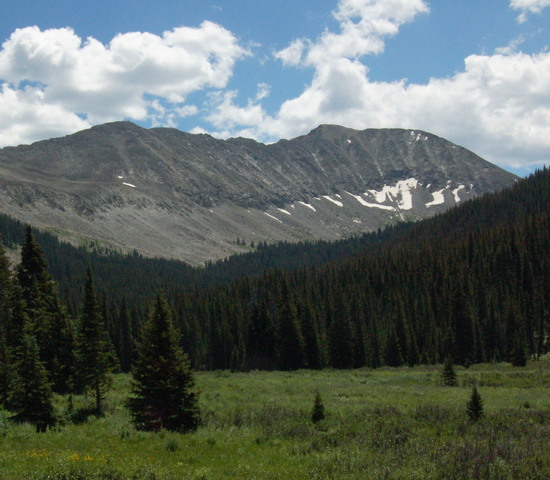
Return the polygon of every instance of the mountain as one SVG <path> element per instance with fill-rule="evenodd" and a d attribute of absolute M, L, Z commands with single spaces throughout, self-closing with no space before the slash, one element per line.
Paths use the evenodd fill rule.
<path fill-rule="evenodd" d="M 145 255 L 181 259 L 194 265 L 250 250 L 250 243 L 323 239 L 334 240 L 377 229 L 383 225 L 428 217 L 467 199 L 512 185 L 517 178 L 465 149 L 427 132 L 398 129 L 371 129 L 359 131 L 332 125 L 322 125 L 304 136 L 267 145 L 243 138 L 220 140 L 204 134 L 191 134 L 168 128 L 143 129 L 129 122 L 117 122 L 102 125 L 68 136 L 0 150 L 0 212 L 51 231 L 77 244 L 99 242 L 124 251 L 135 249 Z"/>

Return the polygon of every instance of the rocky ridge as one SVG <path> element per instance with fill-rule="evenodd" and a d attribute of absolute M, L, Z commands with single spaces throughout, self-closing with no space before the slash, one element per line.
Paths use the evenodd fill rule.
<path fill-rule="evenodd" d="M 248 250 L 251 242 L 288 240 L 336 239 L 373 230 L 392 222 L 427 217 L 474 196 L 504 188 L 516 182 L 515 176 L 487 162 L 468 150 L 429 133 L 417 130 L 389 129 L 354 130 L 332 125 L 322 125 L 306 135 L 268 145 L 241 138 L 219 140 L 204 134 L 191 134 L 168 128 L 144 129 L 129 122 L 116 122 L 99 126 L 68 136 L 0 150 L 0 211 L 42 228 L 47 228 L 74 242 L 100 241 L 123 250 L 136 249 L 145 255 L 177 258 L 196 264 Z"/>

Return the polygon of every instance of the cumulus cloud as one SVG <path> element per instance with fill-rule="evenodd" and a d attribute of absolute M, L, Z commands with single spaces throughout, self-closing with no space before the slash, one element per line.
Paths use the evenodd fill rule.
<path fill-rule="evenodd" d="M 92 124 L 124 118 L 136 120 L 150 119 L 159 124 L 172 124 L 176 115 L 192 113 L 193 109 L 182 110 L 183 104 L 190 93 L 207 88 L 222 88 L 226 86 L 236 61 L 249 54 L 238 42 L 231 32 L 216 24 L 205 21 L 197 28 L 181 27 L 165 32 L 160 36 L 149 33 L 135 32 L 117 35 L 107 46 L 93 38 L 82 41 L 71 28 L 41 30 L 37 27 L 29 27 L 16 30 L 4 43 L 0 52 L 0 77 L 4 82 L 0 103 L 0 128 L 3 132 L 1 140 L 3 144 L 12 144 L 31 140 L 56 130 L 63 133 Z M 32 111 L 36 112 L 32 128 L 20 122 Z M 9 109 L 10 98 L 17 108 Z"/>
<path fill-rule="evenodd" d="M 428 11 L 425 2 L 413 0 L 342 0 L 334 14 L 340 25 L 340 33 L 325 32 L 315 41 L 300 39 L 275 55 L 286 67 L 303 65 L 315 68 L 313 78 L 300 95 L 283 103 L 275 116 L 266 115 L 257 104 L 244 107 L 242 113 L 250 119 L 251 109 L 259 116 L 256 128 L 246 127 L 258 137 L 265 139 L 287 138 L 305 133 L 321 123 L 339 124 L 360 129 L 372 127 L 399 127 L 427 130 L 452 140 L 473 150 L 491 161 L 510 167 L 548 162 L 550 140 L 550 53 L 524 54 L 519 49 L 521 38 L 489 55 L 471 55 L 465 59 L 464 70 L 448 78 L 435 78 L 424 84 L 409 84 L 405 79 L 392 82 L 375 82 L 369 79 L 369 69 L 360 56 L 378 54 L 384 50 L 384 38 L 397 34 L 401 25 Z M 227 96 L 218 106 L 215 125 L 224 126 L 227 134 L 240 128 L 237 122 L 223 122 L 224 115 L 236 121 L 239 109 L 233 102 L 234 96 Z M 542 2 L 524 1 L 524 5 L 534 8 Z"/>
<path fill-rule="evenodd" d="M 275 111 L 266 109 L 272 88 L 266 83 L 258 83 L 256 92 L 243 102 L 240 93 L 229 82 L 237 62 L 250 55 L 233 34 L 217 24 L 205 21 L 197 28 L 180 27 L 159 35 L 135 32 L 118 35 L 107 45 L 92 38 L 82 40 L 69 28 L 42 31 L 35 26 L 15 31 L 0 49 L 0 145 L 9 145 L 66 134 L 98 123 L 125 118 L 149 123 L 155 126 L 176 126 L 183 117 L 199 114 L 205 123 L 193 132 L 209 132 L 220 137 L 241 136 L 270 141 L 302 135 L 322 123 L 339 124 L 357 129 L 387 127 L 423 129 L 452 140 L 503 166 L 516 167 L 521 165 L 547 163 L 550 151 L 550 54 L 547 50 L 528 55 L 520 50 L 525 37 L 520 36 L 491 54 L 467 56 L 462 70 L 446 78 L 434 78 L 422 84 L 415 84 L 399 78 L 392 82 L 373 81 L 369 76 L 368 56 L 383 54 L 386 40 L 398 34 L 402 26 L 430 12 L 425 0 L 340 0 L 333 13 L 337 28 L 323 31 L 316 39 L 300 38 L 290 41 L 287 47 L 273 54 L 281 68 L 298 68 L 313 74 L 300 94 L 281 103 Z M 550 4 L 550 0 L 510 0 L 509 6 L 523 14 L 537 13 Z M 206 102 L 190 94 L 200 91 L 209 93 Z"/>
<path fill-rule="evenodd" d="M 84 129 L 90 126 L 88 122 L 62 106 L 53 104 L 45 104 L 43 100 L 44 93 L 42 89 L 28 86 L 22 89 L 15 89 L 5 83 L 0 86 L 0 145 L 16 145 L 22 143 L 26 143 L 30 140 L 49 138 Z"/>
<path fill-rule="evenodd" d="M 541 12 L 545 8 L 550 6 L 550 0 L 510 0 L 510 7 L 517 10 L 521 10 L 522 12 L 518 17 L 518 22 L 523 23 L 527 20 L 527 15 L 529 12 L 537 14 Z"/>
<path fill-rule="evenodd" d="M 341 33 L 335 33 L 326 31 L 316 43 L 309 45 L 309 50 L 304 61 L 308 65 L 317 66 L 332 59 L 347 58 L 357 58 L 364 55 L 381 53 L 384 48 L 384 38 L 396 35 L 401 25 L 410 22 L 420 13 L 425 13 L 429 11 L 427 4 L 422 0 L 341 0 L 333 15 L 339 23 Z"/>

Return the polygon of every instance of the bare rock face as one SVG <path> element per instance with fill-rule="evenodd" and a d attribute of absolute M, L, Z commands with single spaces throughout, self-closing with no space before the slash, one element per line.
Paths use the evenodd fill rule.
<path fill-rule="evenodd" d="M 471 197 L 511 186 L 516 180 L 515 176 L 487 162 L 470 151 L 424 131 L 395 129 L 371 129 L 360 131 L 324 124 L 304 136 L 267 145 L 241 138 L 218 140 L 208 135 L 196 135 L 165 128 L 144 129 L 128 122 L 117 122 L 99 126 L 65 137 L 0 150 L 0 211 L 41 228 L 47 228 L 76 243 L 98 240 L 121 250 L 136 249 L 145 255 L 177 258 L 195 264 L 245 251 L 255 242 L 292 241 L 341 238 L 373 230 L 391 223 L 433 215 Z"/>

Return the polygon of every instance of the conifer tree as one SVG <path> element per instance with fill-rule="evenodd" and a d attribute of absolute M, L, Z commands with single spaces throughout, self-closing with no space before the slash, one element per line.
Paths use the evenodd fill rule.
<path fill-rule="evenodd" d="M 91 270 L 89 266 L 86 271 L 85 286 L 85 295 L 83 311 L 80 321 L 78 336 L 77 353 L 78 357 L 77 384 L 81 389 L 93 391 L 95 399 L 96 412 L 100 414 L 102 410 L 101 402 L 106 392 L 110 388 L 112 380 L 112 370 L 114 365 L 113 352 L 100 311 L 94 288 Z"/>
<path fill-rule="evenodd" d="M 305 355 L 308 368 L 315 369 L 321 369 L 324 365 L 323 353 L 319 329 L 315 316 L 314 309 L 309 298 L 304 298 L 298 305 L 298 313 L 302 327 L 305 345 Z"/>
<path fill-rule="evenodd" d="M 21 261 L 17 269 L 17 280 L 21 290 L 21 296 L 24 303 L 24 311 L 28 319 L 27 331 L 35 336 L 39 349 L 41 359 L 44 363 L 55 392 L 64 393 L 69 392 L 74 366 L 74 327 L 65 307 L 60 300 L 56 285 L 47 270 L 47 266 L 42 249 L 34 238 L 31 226 L 27 226 L 21 253 Z M 16 308 L 21 309 L 21 303 Z"/>
<path fill-rule="evenodd" d="M 9 294 L 11 287 L 11 277 L 9 267 L 9 263 L 6 257 L 2 244 L 0 242 L 0 406 L 4 405 L 6 401 L 9 386 L 10 368 L 8 356 L 8 344 L 7 333 L 10 314 L 9 303 Z"/>
<path fill-rule="evenodd" d="M 5 336 L 0 325 L 0 407 L 5 406 L 7 398 L 9 392 L 11 372 L 11 366 L 9 362 Z"/>
<path fill-rule="evenodd" d="M 279 327 L 278 332 L 278 365 L 281 370 L 293 370 L 303 368 L 305 363 L 305 345 L 300 323 L 299 322 L 295 296 L 291 293 L 290 288 L 286 281 L 283 281 L 281 292 L 278 304 Z"/>
<path fill-rule="evenodd" d="M 518 367 L 525 367 L 527 364 L 527 357 L 525 341 L 525 337 L 522 329 L 520 329 L 515 332 L 511 342 L 512 344 L 510 356 L 510 360 L 512 365 Z"/>
<path fill-rule="evenodd" d="M 467 403 L 466 411 L 468 416 L 470 420 L 475 422 L 479 420 L 484 414 L 483 409 L 483 402 L 475 384 L 472 389 L 471 395 L 469 400 Z"/>
<path fill-rule="evenodd" d="M 524 367 L 527 363 L 527 355 L 526 350 L 527 348 L 525 338 L 525 330 L 516 308 L 510 305 L 507 310 L 506 319 L 508 324 L 507 327 L 510 345 L 508 355 L 509 359 L 513 366 Z"/>
<path fill-rule="evenodd" d="M 457 386 L 457 377 L 452 358 L 449 354 L 445 360 L 443 368 L 441 375 L 444 386 Z"/>
<path fill-rule="evenodd" d="M 325 410 L 320 393 L 318 391 L 315 396 L 313 408 L 312 407 L 311 419 L 313 423 L 317 423 L 321 421 L 325 418 Z"/>
<path fill-rule="evenodd" d="M 43 291 L 46 285 L 52 281 L 47 271 L 47 267 L 43 252 L 41 248 L 34 238 L 32 228 L 29 224 L 26 228 L 24 241 L 21 252 L 21 262 L 18 266 L 17 271 L 18 284 L 22 287 L 25 300 L 29 306 L 33 305 L 40 300 L 37 292 Z"/>
<path fill-rule="evenodd" d="M 389 366 L 396 367 L 403 365 L 402 347 L 399 342 L 399 338 L 393 325 L 388 333 L 386 345 L 384 358 L 385 364 Z"/>
<path fill-rule="evenodd" d="M 355 364 L 355 336 L 354 325 L 352 324 L 349 305 L 341 292 L 338 296 L 338 301 L 330 325 L 328 335 L 328 340 L 330 352 L 331 364 L 334 368 L 344 369 L 353 368 Z"/>
<path fill-rule="evenodd" d="M 173 323 L 171 313 L 166 298 L 162 292 L 157 292 L 153 308 L 142 329 L 140 341 L 137 346 L 137 359 L 133 368 L 134 377 L 132 385 L 132 393 L 127 403 L 133 422 L 137 429 L 155 431 L 162 429 L 184 432 L 194 431 L 199 426 L 200 416 L 198 404 L 198 395 L 194 388 L 194 381 L 188 357 L 179 345 L 179 334 Z"/>
<path fill-rule="evenodd" d="M 43 432 L 50 426 L 54 425 L 56 421 L 54 408 L 52 402 L 52 392 L 44 365 L 39 356 L 39 352 L 35 337 L 29 334 L 25 334 L 22 340 L 22 344 L 17 351 L 16 360 L 14 367 L 14 377 L 11 383 L 8 399 L 8 407 L 15 414 L 10 418 L 17 423 L 28 422 L 36 426 L 37 432 Z"/>
<path fill-rule="evenodd" d="M 118 341 L 116 347 L 117 352 L 120 362 L 120 367 L 122 372 L 128 372 L 131 370 L 131 366 L 133 359 L 133 337 L 129 312 L 126 304 L 126 300 L 123 298 L 118 317 L 118 327 L 119 331 L 118 336 Z"/>

